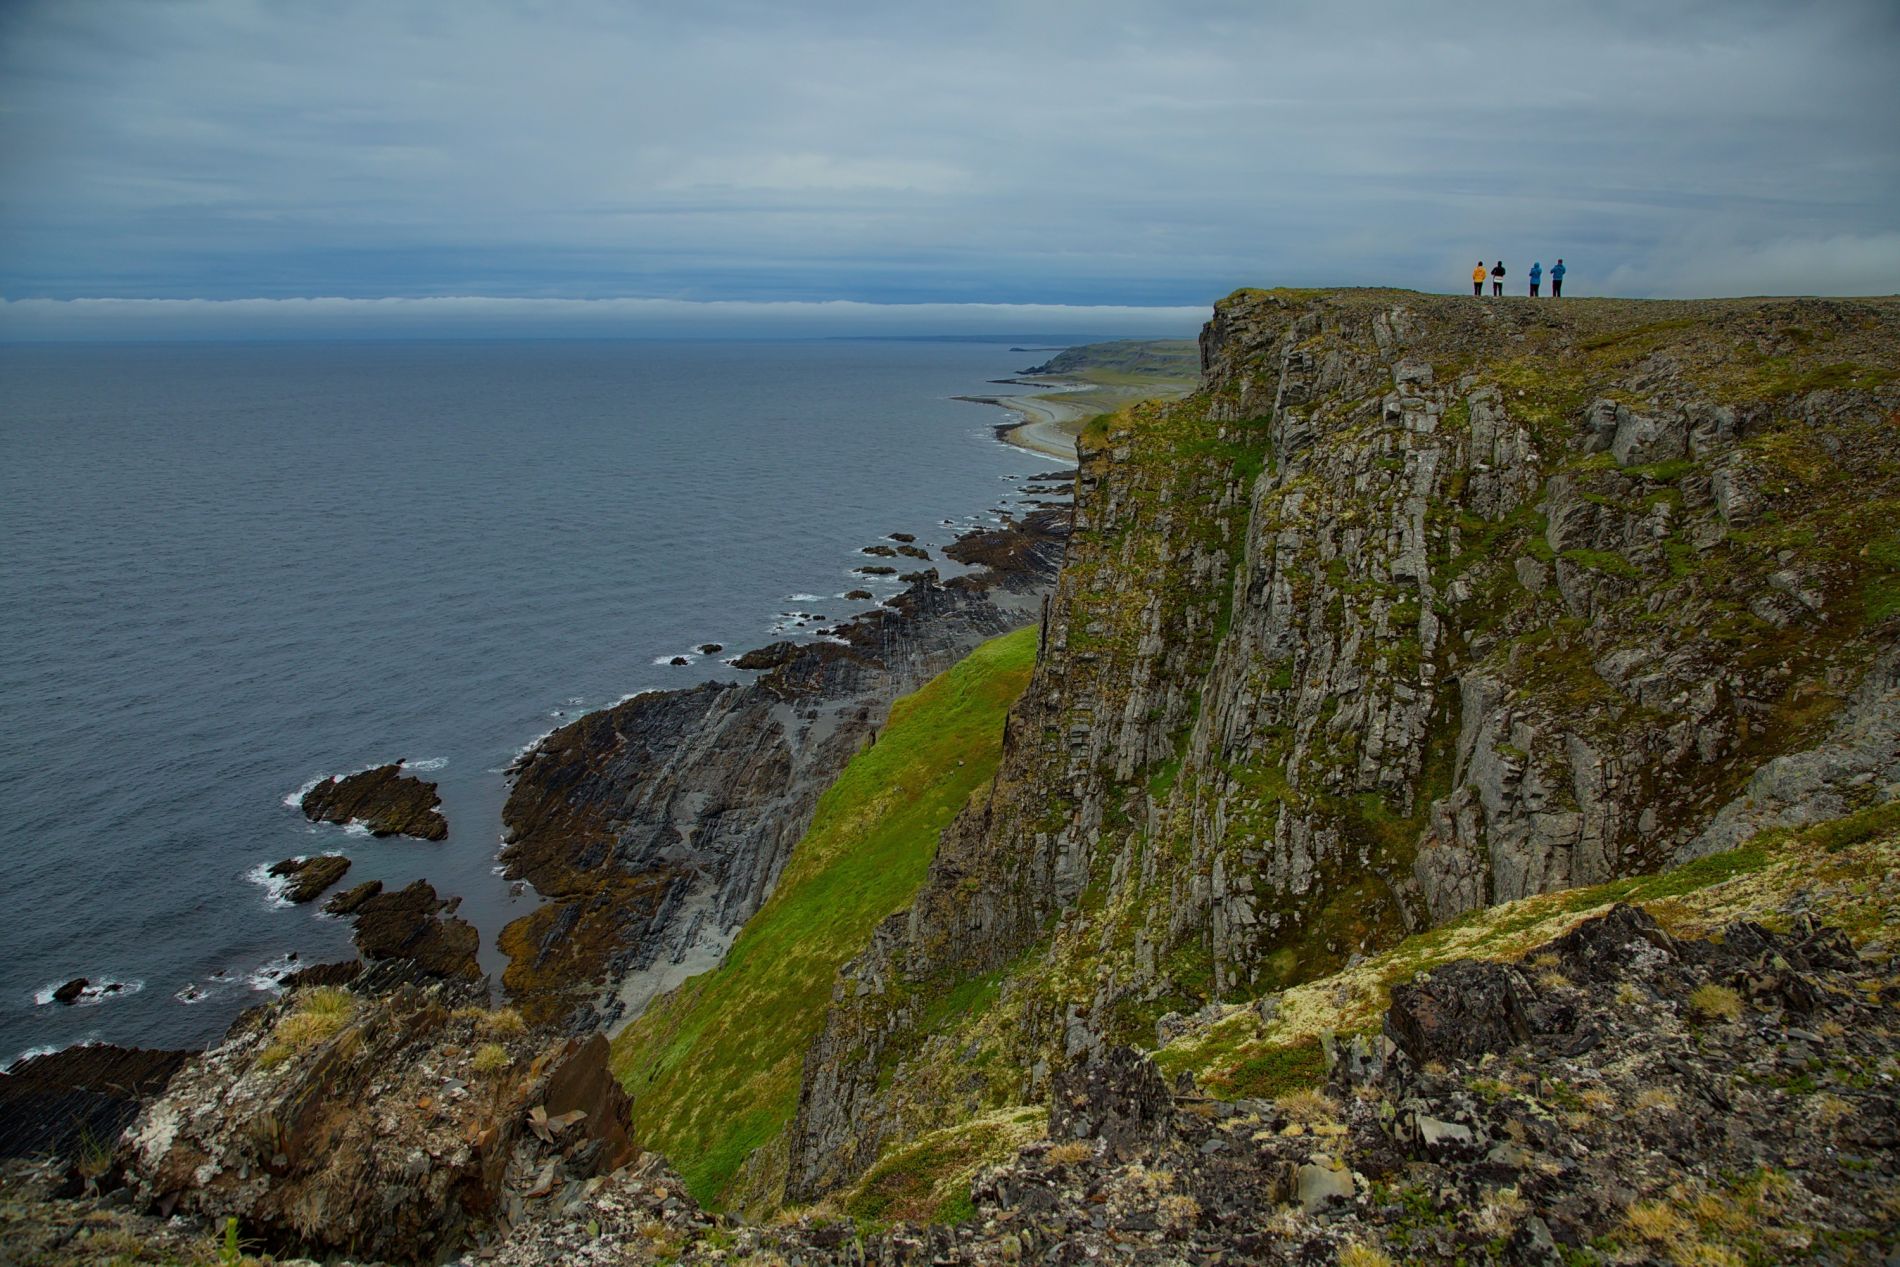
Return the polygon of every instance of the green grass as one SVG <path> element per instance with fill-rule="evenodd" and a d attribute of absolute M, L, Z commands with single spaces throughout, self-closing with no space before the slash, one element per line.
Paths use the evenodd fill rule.
<path fill-rule="evenodd" d="M 846 1214 L 879 1227 L 901 1219 L 927 1223 L 959 1221 L 975 1214 L 969 1195 L 970 1180 L 981 1167 L 1009 1159 L 1020 1147 L 1045 1133 L 1048 1113 L 1040 1106 L 1004 1108 L 951 1127 L 930 1132 L 884 1154 L 862 1178 L 838 1197 L 838 1205 Z"/>
<path fill-rule="evenodd" d="M 863 949 L 878 922 L 909 903 L 935 853 L 939 834 L 973 795 L 990 784 L 998 765 L 1005 714 L 1027 684 L 1036 651 L 1036 629 L 1027 628 L 991 641 L 914 694 L 897 701 L 877 741 L 854 758 L 819 802 L 811 827 L 793 853 L 775 892 L 742 932 L 721 967 L 695 978 L 655 1003 L 614 1041 L 613 1067 L 633 1097 L 634 1136 L 673 1160 L 693 1195 L 714 1204 L 748 1154 L 780 1133 L 795 1112 L 804 1053 L 822 1025 L 837 969 Z"/>
<path fill-rule="evenodd" d="M 1870 623 L 1883 621 L 1900 614 L 1900 533 L 1890 533 L 1869 543 L 1863 552 L 1873 565 L 1864 584 L 1864 603 L 1866 618 Z"/>

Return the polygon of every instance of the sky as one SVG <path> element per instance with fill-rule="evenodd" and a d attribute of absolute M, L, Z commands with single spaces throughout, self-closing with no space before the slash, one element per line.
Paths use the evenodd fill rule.
<path fill-rule="evenodd" d="M 1531 262 L 1567 261 L 1569 294 L 1641 296 L 1900 292 L 1900 3 L 1890 0 L 1551 3 L 992 0 L 759 0 L 0 0 L 0 338 L 489 333 L 1192 331 L 1215 299 L 1241 285 L 1383 285 L 1460 292 L 1475 260 L 1505 260 L 1516 290 Z"/>

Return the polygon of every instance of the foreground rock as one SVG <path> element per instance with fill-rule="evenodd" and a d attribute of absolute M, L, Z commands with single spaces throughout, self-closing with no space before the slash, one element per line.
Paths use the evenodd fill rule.
<path fill-rule="evenodd" d="M 268 871 L 268 875 L 288 880 L 284 892 L 285 899 L 294 904 L 304 904 L 313 900 L 341 879 L 351 866 L 349 858 L 338 855 L 318 855 L 309 857 L 293 857 L 272 865 Z"/>
<path fill-rule="evenodd" d="M 459 1260 L 528 1267 L 633 1254 L 688 1263 L 765 1260 L 817 1264 L 1175 1263 L 1552 1265 L 1572 1263 L 1883 1263 L 1900 1244 L 1900 1094 L 1891 1071 L 1900 1039 L 1900 962 L 1882 948 L 1859 954 L 1842 934 L 1797 917 L 1786 935 L 1738 922 L 1713 941 L 1676 941 L 1639 909 L 1623 906 L 1532 952 L 1524 964 L 1459 960 L 1396 990 L 1383 1035 L 1334 1044 L 1325 1084 L 1267 1098 L 1221 1101 L 1162 1078 L 1146 1057 L 1108 1047 L 1059 1077 L 1046 1138 L 970 1180 L 971 1216 L 929 1227 L 902 1220 L 917 1209 L 901 1168 L 890 1171 L 881 1229 L 816 1216 L 774 1226 L 741 1226 L 701 1211 L 657 1157 L 533 1207 L 506 1243 Z"/>
<path fill-rule="evenodd" d="M 502 945 L 511 960 L 503 981 L 521 1008 L 536 1022 L 573 1017 L 577 1027 L 617 1015 L 715 962 L 742 924 L 763 902 L 826 785 L 878 727 L 893 698 L 916 688 L 982 641 L 1031 621 L 1059 563 L 1068 517 L 1044 513 L 993 534 L 989 569 L 946 582 L 927 572 L 887 603 L 830 630 L 826 642 L 780 642 L 733 658 L 734 666 L 761 674 L 750 684 L 715 683 L 637 697 L 558 729 L 518 763 L 503 817 L 509 841 L 501 857 L 510 877 L 526 879 L 551 902 L 503 930 Z"/>
<path fill-rule="evenodd" d="M 0 1158 L 59 1156 L 84 1163 L 83 1154 L 109 1153 L 121 1130 L 132 1120 L 141 1102 L 161 1090 L 192 1053 L 95 1044 L 28 1058 L 0 1075 Z"/>
<path fill-rule="evenodd" d="M 309 820 L 347 824 L 360 821 L 377 837 L 399 834 L 432 841 L 446 838 L 448 823 L 436 809 L 440 802 L 436 784 L 403 774 L 401 761 L 346 776 L 335 776 L 315 786 L 302 797 L 301 808 Z"/>
<path fill-rule="evenodd" d="M 137 1205 L 214 1221 L 236 1216 L 247 1238 L 279 1250 L 397 1261 L 431 1261 L 456 1244 L 495 1238 L 524 1206 L 560 1185 L 616 1170 L 634 1156 L 625 1128 L 626 1098 L 607 1070 L 604 1038 L 547 1045 L 511 1015 L 484 1008 L 485 982 L 408 984 L 373 999 L 340 990 L 295 992 L 282 1003 L 247 1015 L 224 1043 L 189 1066 L 127 1132 L 124 1163 Z"/>

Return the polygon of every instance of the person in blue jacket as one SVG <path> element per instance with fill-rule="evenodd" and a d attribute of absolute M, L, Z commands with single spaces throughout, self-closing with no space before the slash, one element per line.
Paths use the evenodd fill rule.
<path fill-rule="evenodd" d="M 1561 292 L 1563 280 L 1566 270 L 1561 256 L 1550 271 L 1550 276 L 1552 288 L 1552 297 L 1561 297 Z"/>
<path fill-rule="evenodd" d="M 1542 271 L 1541 262 L 1534 262 L 1529 272 L 1529 295 L 1534 298 L 1538 297 Z"/>

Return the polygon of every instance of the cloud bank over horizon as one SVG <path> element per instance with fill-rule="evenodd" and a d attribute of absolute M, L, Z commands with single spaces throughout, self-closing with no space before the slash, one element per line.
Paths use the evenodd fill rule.
<path fill-rule="evenodd" d="M 1900 76 L 1900 9 L 1888 0 L 1607 3 L 1363 0 L 1316 9 L 1219 0 L 978 0 L 956 7 L 832 0 L 797 6 L 469 0 L 452 8 L 393 0 L 298 5 L 275 0 L 13 0 L 0 15 L 0 338 L 212 319 L 198 309 L 54 307 L 48 301 L 302 300 L 303 307 L 212 310 L 219 318 L 414 331 L 419 309 L 334 307 L 333 301 L 426 300 L 432 321 L 507 320 L 542 330 L 651 319 L 659 310 L 561 308 L 566 303 L 977 305 L 1199 310 L 1239 285 L 1381 285 L 1456 292 L 1476 259 L 1505 258 L 1515 284 L 1534 260 L 1567 259 L 1572 293 L 1644 296 L 1900 292 Z M 675 310 L 678 321 L 788 318 L 705 305 Z M 543 301 L 502 316 L 501 301 Z"/>
<path fill-rule="evenodd" d="M 427 337 L 627 337 L 636 338 L 1021 336 L 1037 334 L 1148 337 L 1190 337 L 1208 316 L 1206 308 L 1024 304 L 881 304 L 852 301 L 690 301 L 640 298 L 562 299 L 479 296 L 240 299 L 29 299 L 0 301 L 0 340 Z"/>

